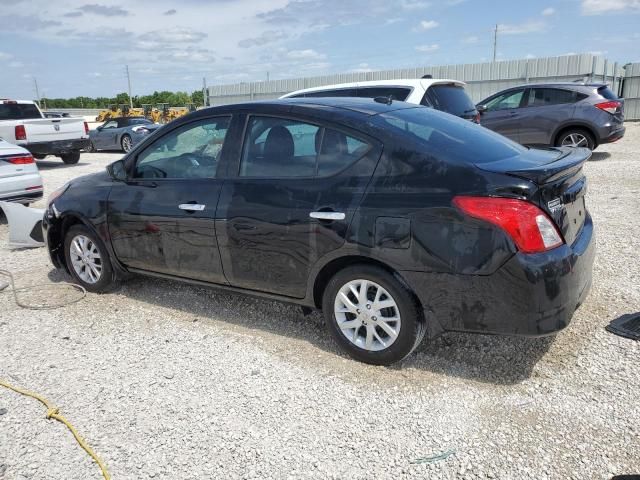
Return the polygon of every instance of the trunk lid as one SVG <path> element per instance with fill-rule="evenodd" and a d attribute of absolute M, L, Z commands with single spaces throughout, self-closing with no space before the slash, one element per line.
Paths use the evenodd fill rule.
<path fill-rule="evenodd" d="M 571 245 L 578 235 L 584 223 L 586 215 L 585 198 L 587 183 L 582 169 L 584 164 L 591 156 L 591 151 L 585 148 L 560 147 L 545 149 L 529 149 L 519 156 L 478 165 L 478 168 L 529 180 L 537 184 L 539 189 L 531 200 L 547 213 L 557 226 L 562 234 L 567 244 Z"/>

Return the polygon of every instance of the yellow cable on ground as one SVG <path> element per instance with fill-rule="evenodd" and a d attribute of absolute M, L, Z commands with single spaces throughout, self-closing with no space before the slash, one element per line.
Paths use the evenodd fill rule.
<path fill-rule="evenodd" d="M 78 433 L 65 417 L 59 414 L 59 409 L 51 405 L 51 403 L 46 399 L 32 392 L 27 391 L 11 385 L 1 380 L 0 381 L 0 385 L 21 394 L 35 399 L 42 403 L 47 409 L 46 418 L 48 419 L 52 418 L 62 423 L 71 431 L 78 443 L 99 466 L 105 480 L 110 480 L 110 476 L 105 465 L 97 455 L 93 451 L 91 448 Z"/>

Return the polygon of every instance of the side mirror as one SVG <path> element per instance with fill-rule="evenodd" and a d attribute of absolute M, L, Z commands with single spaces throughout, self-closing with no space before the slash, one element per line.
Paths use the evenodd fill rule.
<path fill-rule="evenodd" d="M 107 170 L 112 179 L 119 181 L 127 181 L 127 173 L 125 167 L 124 160 L 119 160 L 107 166 Z"/>
<path fill-rule="evenodd" d="M 477 111 L 481 114 L 485 113 L 487 110 L 487 106 L 482 104 L 480 104 L 476 106 Z"/>

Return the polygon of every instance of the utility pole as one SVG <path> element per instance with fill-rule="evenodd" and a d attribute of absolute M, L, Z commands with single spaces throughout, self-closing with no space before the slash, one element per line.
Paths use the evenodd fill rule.
<path fill-rule="evenodd" d="M 128 92 L 130 104 L 130 108 L 133 108 L 133 105 L 131 93 L 131 83 L 130 78 L 129 69 L 128 65 L 125 65 L 127 78 L 128 82 Z"/>
<path fill-rule="evenodd" d="M 270 74 L 268 70 L 266 73 L 266 79 L 268 83 L 270 79 Z"/>
<path fill-rule="evenodd" d="M 38 86 L 37 80 L 34 76 L 33 78 L 35 87 L 36 95 L 36 96 L 38 100 L 38 106 L 41 107 L 41 99 Z"/>
<path fill-rule="evenodd" d="M 203 77 L 203 106 L 205 106 L 205 108 L 208 104 L 208 92 L 206 78 L 207 77 Z"/>
<path fill-rule="evenodd" d="M 498 25 L 499 24 L 496 24 L 495 27 L 494 33 L 493 52 L 493 60 L 494 64 L 496 62 L 497 46 Z"/>

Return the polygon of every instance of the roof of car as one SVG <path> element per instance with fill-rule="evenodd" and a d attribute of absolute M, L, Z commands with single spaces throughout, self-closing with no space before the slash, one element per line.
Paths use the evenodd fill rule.
<path fill-rule="evenodd" d="M 370 98 L 340 97 L 310 97 L 308 98 L 283 98 L 279 99 L 250 102 L 232 105 L 227 105 L 223 107 L 234 107 L 240 109 L 244 107 L 254 106 L 300 106 L 312 108 L 316 107 L 326 111 L 329 108 L 360 113 L 369 116 L 375 115 L 401 109 L 416 108 L 416 105 L 394 100 L 390 103 L 380 102 Z M 199 112 L 206 110 L 202 108 Z"/>
<path fill-rule="evenodd" d="M 608 84 L 603 82 L 547 82 L 545 83 L 531 83 L 518 85 L 510 88 L 537 87 L 593 87 L 597 88 L 604 87 L 608 86 Z"/>
<path fill-rule="evenodd" d="M 281 98 L 286 98 L 292 95 L 322 91 L 330 89 L 342 89 L 358 87 L 379 87 L 390 86 L 414 88 L 419 87 L 426 89 L 435 84 L 455 84 L 461 86 L 467 85 L 464 82 L 452 79 L 425 79 L 402 79 L 380 80 L 356 82 L 336 84 L 325 85 L 317 87 L 303 89 L 294 91 L 282 96 Z"/>

